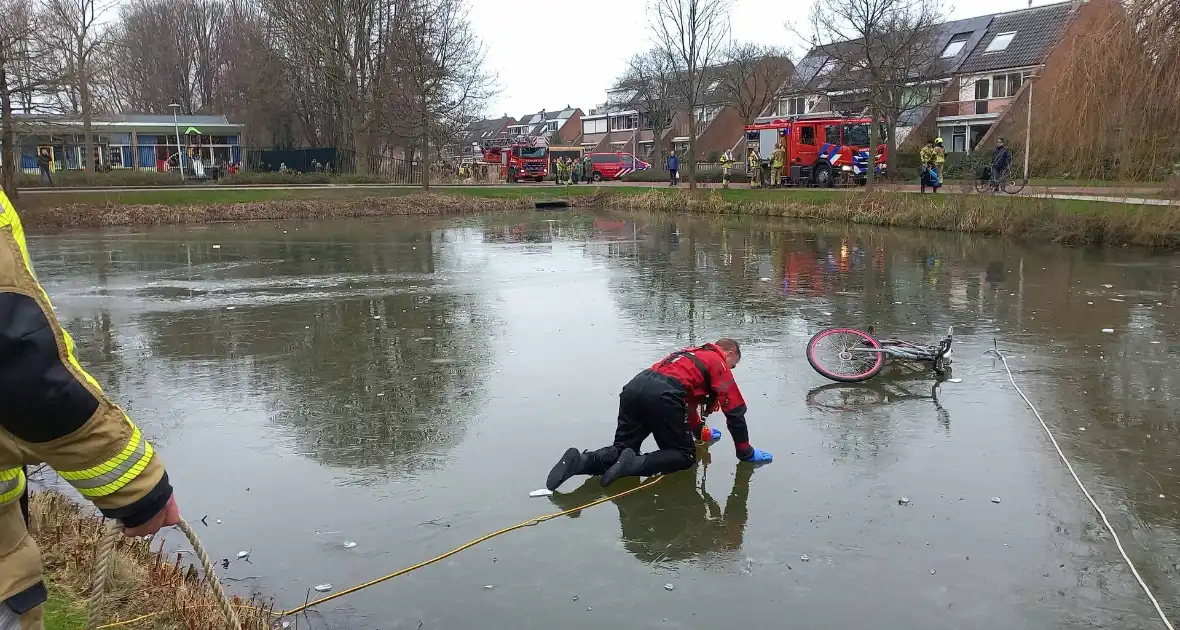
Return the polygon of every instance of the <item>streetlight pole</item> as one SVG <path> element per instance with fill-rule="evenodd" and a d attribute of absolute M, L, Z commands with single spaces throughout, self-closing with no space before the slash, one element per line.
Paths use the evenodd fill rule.
<path fill-rule="evenodd" d="M 181 106 L 177 103 L 172 103 L 168 105 L 172 110 L 174 118 L 174 130 L 176 135 L 177 145 L 177 153 L 178 169 L 180 173 L 183 184 L 185 181 L 185 176 L 182 155 L 181 137 L 179 131 L 177 111 Z"/>
<path fill-rule="evenodd" d="M 1027 115 L 1026 122 L 1026 134 L 1024 151 L 1023 180 L 1026 184 L 1029 180 L 1029 165 L 1031 149 L 1031 129 L 1032 117 L 1033 91 L 1035 80 L 1039 78 L 1035 73 L 1025 79 L 1029 81 L 1028 90 Z"/>

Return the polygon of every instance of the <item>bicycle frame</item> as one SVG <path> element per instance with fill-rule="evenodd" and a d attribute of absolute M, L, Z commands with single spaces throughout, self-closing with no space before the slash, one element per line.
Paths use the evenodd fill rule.
<path fill-rule="evenodd" d="M 856 352 L 862 352 L 881 353 L 908 361 L 934 363 L 937 369 L 939 363 L 945 359 L 950 353 L 953 340 L 953 326 L 948 329 L 947 336 L 939 342 L 937 346 L 922 346 L 906 341 L 898 339 L 887 339 L 879 340 L 881 348 L 850 348 L 849 351 Z"/>

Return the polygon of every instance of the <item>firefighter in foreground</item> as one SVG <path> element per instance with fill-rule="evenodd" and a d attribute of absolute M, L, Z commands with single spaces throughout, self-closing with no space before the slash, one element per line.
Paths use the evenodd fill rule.
<path fill-rule="evenodd" d="M 22 514 L 21 503 L 27 491 L 24 465 L 48 463 L 85 498 L 95 504 L 105 517 L 120 520 L 128 537 L 148 535 L 179 522 L 179 514 L 168 477 L 152 446 L 125 413 L 106 397 L 95 380 L 77 362 L 72 338 L 60 327 L 49 300 L 33 274 L 20 219 L 6 196 L 0 191 L 0 630 L 40 630 L 46 596 L 38 547 L 27 531 L 27 514 Z"/>
<path fill-rule="evenodd" d="M 669 473 L 690 468 L 696 461 L 696 439 L 711 443 L 720 438 L 721 432 L 705 425 L 698 408 L 707 414 L 717 410 L 723 411 L 739 460 L 761 464 L 772 461 L 772 455 L 750 446 L 745 418 L 746 404 L 732 374 L 741 357 L 740 346 L 735 340 L 723 338 L 714 343 L 675 352 L 634 377 L 621 391 L 617 426 L 613 444 L 592 452 L 569 448 L 549 473 L 545 487 L 552 491 L 574 475 L 600 476 L 600 485 L 606 487 L 621 477 L 646 476 Z M 654 435 L 659 451 L 639 455 L 640 446 L 649 435 Z"/>
<path fill-rule="evenodd" d="M 770 186 L 778 188 L 782 182 L 782 178 L 785 162 L 786 153 L 781 140 L 777 144 L 772 154 L 771 161 Z"/>

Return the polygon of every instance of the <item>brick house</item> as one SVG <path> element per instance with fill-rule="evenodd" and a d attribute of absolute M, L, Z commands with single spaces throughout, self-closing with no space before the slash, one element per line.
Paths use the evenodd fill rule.
<path fill-rule="evenodd" d="M 499 139 L 504 140 L 509 137 L 509 128 L 517 123 L 516 119 L 506 115 L 499 118 L 473 121 L 460 132 L 454 143 L 445 148 L 445 153 L 454 159 L 472 157 L 474 147 L 486 141 Z"/>
<path fill-rule="evenodd" d="M 747 123 L 733 104 L 719 77 L 724 68 L 718 67 L 706 71 L 704 94 L 700 104 L 690 112 L 684 108 L 674 114 L 668 128 L 661 130 L 660 145 L 662 155 L 674 147 L 683 159 L 688 150 L 689 116 L 695 116 L 697 130 L 696 161 L 716 161 L 725 150 L 735 149 L 744 139 L 744 127 Z M 643 106 L 636 104 L 635 92 L 617 87 L 608 92 L 607 102 L 594 109 L 582 119 L 582 146 L 593 152 L 631 152 L 644 159 L 651 158 L 655 144 L 655 134 L 648 113 Z M 774 87 L 759 85 L 758 78 L 751 78 L 746 88 L 757 100 Z M 790 63 L 787 59 L 766 59 L 763 63 Z M 754 73 L 755 77 L 761 77 L 762 73 Z"/>
<path fill-rule="evenodd" d="M 551 145 L 567 145 L 576 142 L 581 134 L 581 120 L 584 112 L 579 108 L 573 108 L 568 105 L 564 108 L 553 110 L 542 110 L 538 113 L 525 115 L 518 119 L 508 127 L 508 134 L 516 136 L 546 137 Z"/>
<path fill-rule="evenodd" d="M 1023 94 L 1027 78 L 1039 70 L 1070 31 L 1080 28 L 1079 18 L 1090 12 L 1110 10 L 1108 0 L 1083 1 L 1074 0 L 938 24 L 931 48 L 937 56 L 914 73 L 912 93 L 915 105 L 902 116 L 895 131 L 899 146 L 919 144 L 928 137 L 943 137 L 948 152 L 968 152 L 990 140 L 989 133 L 995 127 L 1012 125 L 1007 120 L 1013 113 L 1013 103 Z M 792 79 L 780 90 L 779 97 L 760 120 L 793 116 L 860 114 L 867 112 L 864 84 L 818 47 L 801 60 Z"/>

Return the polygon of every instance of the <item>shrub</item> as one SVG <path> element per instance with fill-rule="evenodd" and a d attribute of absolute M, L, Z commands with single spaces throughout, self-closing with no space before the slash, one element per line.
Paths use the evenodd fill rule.
<path fill-rule="evenodd" d="M 58 187 L 114 187 L 118 186 L 131 187 L 158 186 L 179 185 L 181 181 L 178 173 L 163 173 L 155 171 L 125 170 L 121 169 L 94 173 L 83 171 L 60 171 L 53 173 L 53 184 Z M 22 173 L 18 181 L 18 188 L 35 188 L 42 187 L 39 174 Z"/>

